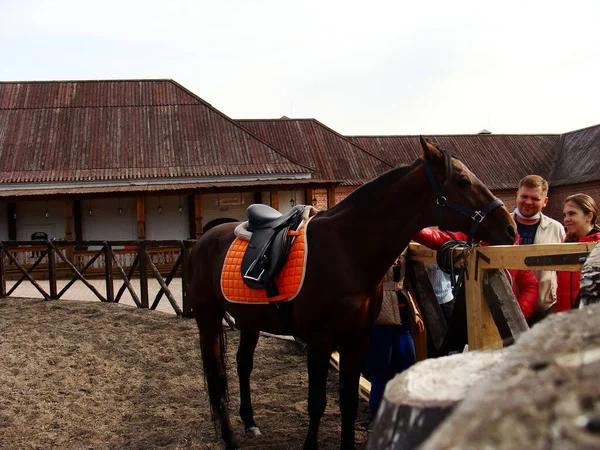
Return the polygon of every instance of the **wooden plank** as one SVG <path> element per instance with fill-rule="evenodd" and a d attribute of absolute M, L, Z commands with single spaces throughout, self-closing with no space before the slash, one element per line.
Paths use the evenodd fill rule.
<path fill-rule="evenodd" d="M 147 273 L 149 256 L 146 250 L 145 242 L 140 242 L 138 251 L 139 261 L 139 271 L 141 306 L 143 308 L 149 308 L 148 285 L 148 278 Z"/>
<path fill-rule="evenodd" d="M 163 279 L 159 271 L 154 264 L 149 258 L 148 263 L 156 279 L 160 283 L 161 289 L 157 295 L 151 307 L 153 310 L 157 307 L 163 292 L 167 297 L 171 305 L 175 311 L 177 315 L 181 317 L 183 314 L 177 303 L 174 298 L 167 284 Z"/>
<path fill-rule="evenodd" d="M 50 298 L 53 299 L 57 299 L 57 284 L 56 267 L 55 254 L 61 251 L 52 245 L 48 245 L 48 271 Z"/>
<path fill-rule="evenodd" d="M 570 271 L 579 271 L 583 268 L 583 263 L 559 265 L 544 265 L 528 266 L 525 262 L 525 257 L 575 253 L 586 253 L 591 252 L 596 245 L 596 241 L 587 243 L 566 243 L 544 244 L 535 244 L 523 246 L 492 246 L 479 248 L 478 251 L 486 259 L 480 259 L 479 264 L 486 269 L 498 269 L 503 268 L 510 269 L 533 270 Z"/>
<path fill-rule="evenodd" d="M 6 282 L 6 273 L 5 258 L 1 251 L 0 252 L 0 298 L 2 298 L 7 297 Z"/>
<path fill-rule="evenodd" d="M 368 402 L 370 394 L 371 387 L 371 383 L 367 380 L 361 375 L 359 382 L 359 396 Z M 339 371 L 339 352 L 334 351 L 330 358 L 330 363 L 335 369 Z"/>
<path fill-rule="evenodd" d="M 181 254 L 182 260 L 182 272 L 181 276 L 182 290 L 182 296 L 183 316 L 189 318 L 193 317 L 192 309 L 190 300 L 188 296 L 189 270 L 189 264 L 190 250 L 185 241 L 182 244 Z"/>
<path fill-rule="evenodd" d="M 517 300 L 514 294 L 506 272 L 499 269 L 488 270 L 484 275 L 484 281 L 483 288 L 485 301 L 489 308 L 504 345 L 505 346 L 512 345 L 518 336 L 529 329 Z"/>
<path fill-rule="evenodd" d="M 113 252 L 113 261 L 122 277 L 124 282 L 114 300 L 115 303 L 118 303 L 126 287 L 128 289 L 131 295 L 133 300 L 138 308 L 142 308 L 141 302 L 138 297 L 130 282 L 130 279 L 136 268 L 138 259 L 138 254 L 135 258 L 129 271 L 129 274 L 125 274 L 124 270 L 119 262 Z"/>
<path fill-rule="evenodd" d="M 61 252 L 56 252 L 56 249 L 53 243 L 49 240 L 49 245 L 53 247 L 56 253 L 67 265 L 75 274 L 77 278 L 85 284 L 101 301 L 105 302 L 106 300 L 98 290 L 90 283 L 85 278 L 74 265 L 63 256 Z M 64 288 L 59 295 L 60 297 L 65 290 Z M 102 253 L 102 250 L 99 252 Z"/>
<path fill-rule="evenodd" d="M 8 257 L 11 262 L 15 265 L 40 293 L 41 293 L 45 300 L 50 300 L 49 296 L 41 286 L 37 282 L 25 269 L 8 250 L 4 245 L 2 241 L 0 241 L 0 250 L 4 251 L 4 252 Z M 2 257 L 1 253 L 0 257 Z"/>
<path fill-rule="evenodd" d="M 417 243 L 411 242 L 409 245 L 408 256 L 410 260 L 431 263 L 437 263 L 436 257 L 438 252 L 427 247 Z"/>
<path fill-rule="evenodd" d="M 78 272 L 80 276 L 83 276 L 87 269 L 92 266 L 95 261 L 103 253 L 103 249 L 99 251 L 96 251 L 94 257 L 90 259 L 84 268 L 79 272 Z M 76 273 L 76 276 L 71 279 L 63 288 L 57 295 L 57 298 L 61 298 L 63 294 L 67 292 L 68 290 L 80 277 Z M 72 263 L 70 267 L 75 267 Z"/>
<path fill-rule="evenodd" d="M 105 252 L 105 270 L 106 292 L 106 298 L 108 302 L 114 302 L 114 294 L 113 271 L 113 255 L 112 246 L 106 241 L 104 246 Z"/>
<path fill-rule="evenodd" d="M 483 297 L 483 268 L 477 262 L 477 251 L 472 251 L 467 259 L 467 266 L 468 268 L 465 283 L 465 287 L 467 314 L 468 342 L 469 350 L 495 349 L 503 347 L 502 341 L 490 311 Z"/>

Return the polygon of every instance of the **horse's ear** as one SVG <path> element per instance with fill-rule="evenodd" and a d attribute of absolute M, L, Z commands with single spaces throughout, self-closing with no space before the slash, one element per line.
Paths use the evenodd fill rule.
<path fill-rule="evenodd" d="M 431 162 L 441 158 L 441 153 L 436 146 L 425 139 L 421 136 L 419 136 L 420 142 L 423 149 L 423 159 L 427 160 Z"/>

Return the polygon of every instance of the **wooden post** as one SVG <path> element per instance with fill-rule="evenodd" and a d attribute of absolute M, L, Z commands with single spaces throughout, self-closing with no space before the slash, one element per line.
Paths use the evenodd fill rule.
<path fill-rule="evenodd" d="M 104 241 L 105 253 L 105 267 L 106 289 L 106 298 L 107 302 L 114 303 L 114 294 L 113 271 L 113 251 L 111 245 L 106 241 Z"/>
<path fill-rule="evenodd" d="M 203 210 L 203 193 L 194 193 L 194 210 L 195 232 L 195 238 L 198 239 L 202 236 L 203 232 L 202 224 Z"/>
<path fill-rule="evenodd" d="M 327 188 L 327 208 L 331 208 L 332 207 L 336 204 L 335 193 L 335 186 L 332 186 Z"/>
<path fill-rule="evenodd" d="M 142 195 L 137 197 L 136 208 L 137 222 L 138 240 L 146 240 L 145 223 L 145 199 Z"/>
<path fill-rule="evenodd" d="M 146 246 L 144 242 L 140 242 L 138 249 L 139 266 L 140 280 L 140 293 L 141 307 L 148 309 L 149 307 L 148 282 L 147 272 L 148 268 L 148 255 L 146 250 Z"/>
<path fill-rule="evenodd" d="M 487 304 L 484 299 L 483 292 L 484 270 L 478 262 L 477 258 L 478 252 L 477 248 L 469 254 L 467 261 L 467 276 L 465 280 L 465 288 L 467 315 L 468 341 L 469 351 L 475 350 L 503 348 L 503 345 L 499 333 Z"/>
<path fill-rule="evenodd" d="M 314 196 L 314 190 L 309 188 L 305 190 L 305 201 L 306 205 L 315 206 L 312 204 L 312 200 Z"/>
<path fill-rule="evenodd" d="M 182 241 L 181 249 L 182 255 L 182 271 L 181 269 L 182 277 L 181 281 L 182 285 L 182 302 L 183 316 L 189 318 L 193 316 L 191 305 L 188 299 L 188 292 L 187 290 L 189 282 L 189 268 L 188 266 L 189 262 L 190 250 L 188 246 L 186 245 L 186 241 Z"/>
<path fill-rule="evenodd" d="M 275 209 L 279 211 L 279 201 L 278 190 L 275 188 L 271 188 L 270 191 L 270 206 Z"/>
<path fill-rule="evenodd" d="M 47 255 L 48 261 L 49 291 L 49 295 L 50 299 L 58 299 L 57 290 L 57 279 L 55 257 L 55 253 L 54 249 L 55 247 L 48 243 L 48 250 Z"/>
<path fill-rule="evenodd" d="M 2 251 L 0 251 L 0 298 L 2 298 L 6 297 L 7 293 L 6 286 L 6 272 L 5 257 Z"/>
<path fill-rule="evenodd" d="M 65 220 L 65 241 L 73 241 L 73 201 L 69 198 L 65 200 L 63 211 L 64 216 Z M 74 250 L 72 245 L 68 245 L 66 248 L 66 255 L 67 259 L 73 262 Z"/>
<path fill-rule="evenodd" d="M 10 201 L 7 205 L 7 209 L 8 231 L 8 240 L 17 240 L 17 220 L 16 203 Z"/>

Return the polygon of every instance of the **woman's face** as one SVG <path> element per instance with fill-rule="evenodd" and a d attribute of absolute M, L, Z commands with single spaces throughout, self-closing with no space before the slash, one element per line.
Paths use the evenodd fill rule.
<path fill-rule="evenodd" d="M 592 213 L 585 214 L 584 211 L 572 202 L 566 202 L 563 208 L 563 220 L 567 230 L 567 234 L 582 237 L 588 234 L 592 227 Z"/>

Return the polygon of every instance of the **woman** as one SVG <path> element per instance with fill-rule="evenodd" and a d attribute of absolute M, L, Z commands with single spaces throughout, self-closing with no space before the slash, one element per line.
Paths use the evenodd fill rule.
<path fill-rule="evenodd" d="M 563 204 L 563 219 L 566 230 L 566 235 L 565 242 L 596 242 L 600 240 L 600 228 L 597 223 L 598 215 L 598 207 L 596 203 L 589 195 L 579 193 L 567 197 Z M 580 272 L 557 272 L 557 299 L 555 312 L 559 312 L 568 310 L 574 307 L 579 292 L 580 284 Z"/>
<path fill-rule="evenodd" d="M 414 344 L 411 332 L 411 328 L 420 333 L 424 330 L 424 324 L 416 307 L 409 293 L 404 287 L 405 253 L 404 253 L 388 271 L 383 280 L 383 298 L 381 310 L 374 326 L 369 347 L 366 358 L 366 366 L 371 386 L 369 401 L 369 405 L 371 420 L 375 419 L 381 402 L 386 384 L 397 374 L 410 367 L 416 361 Z"/>

